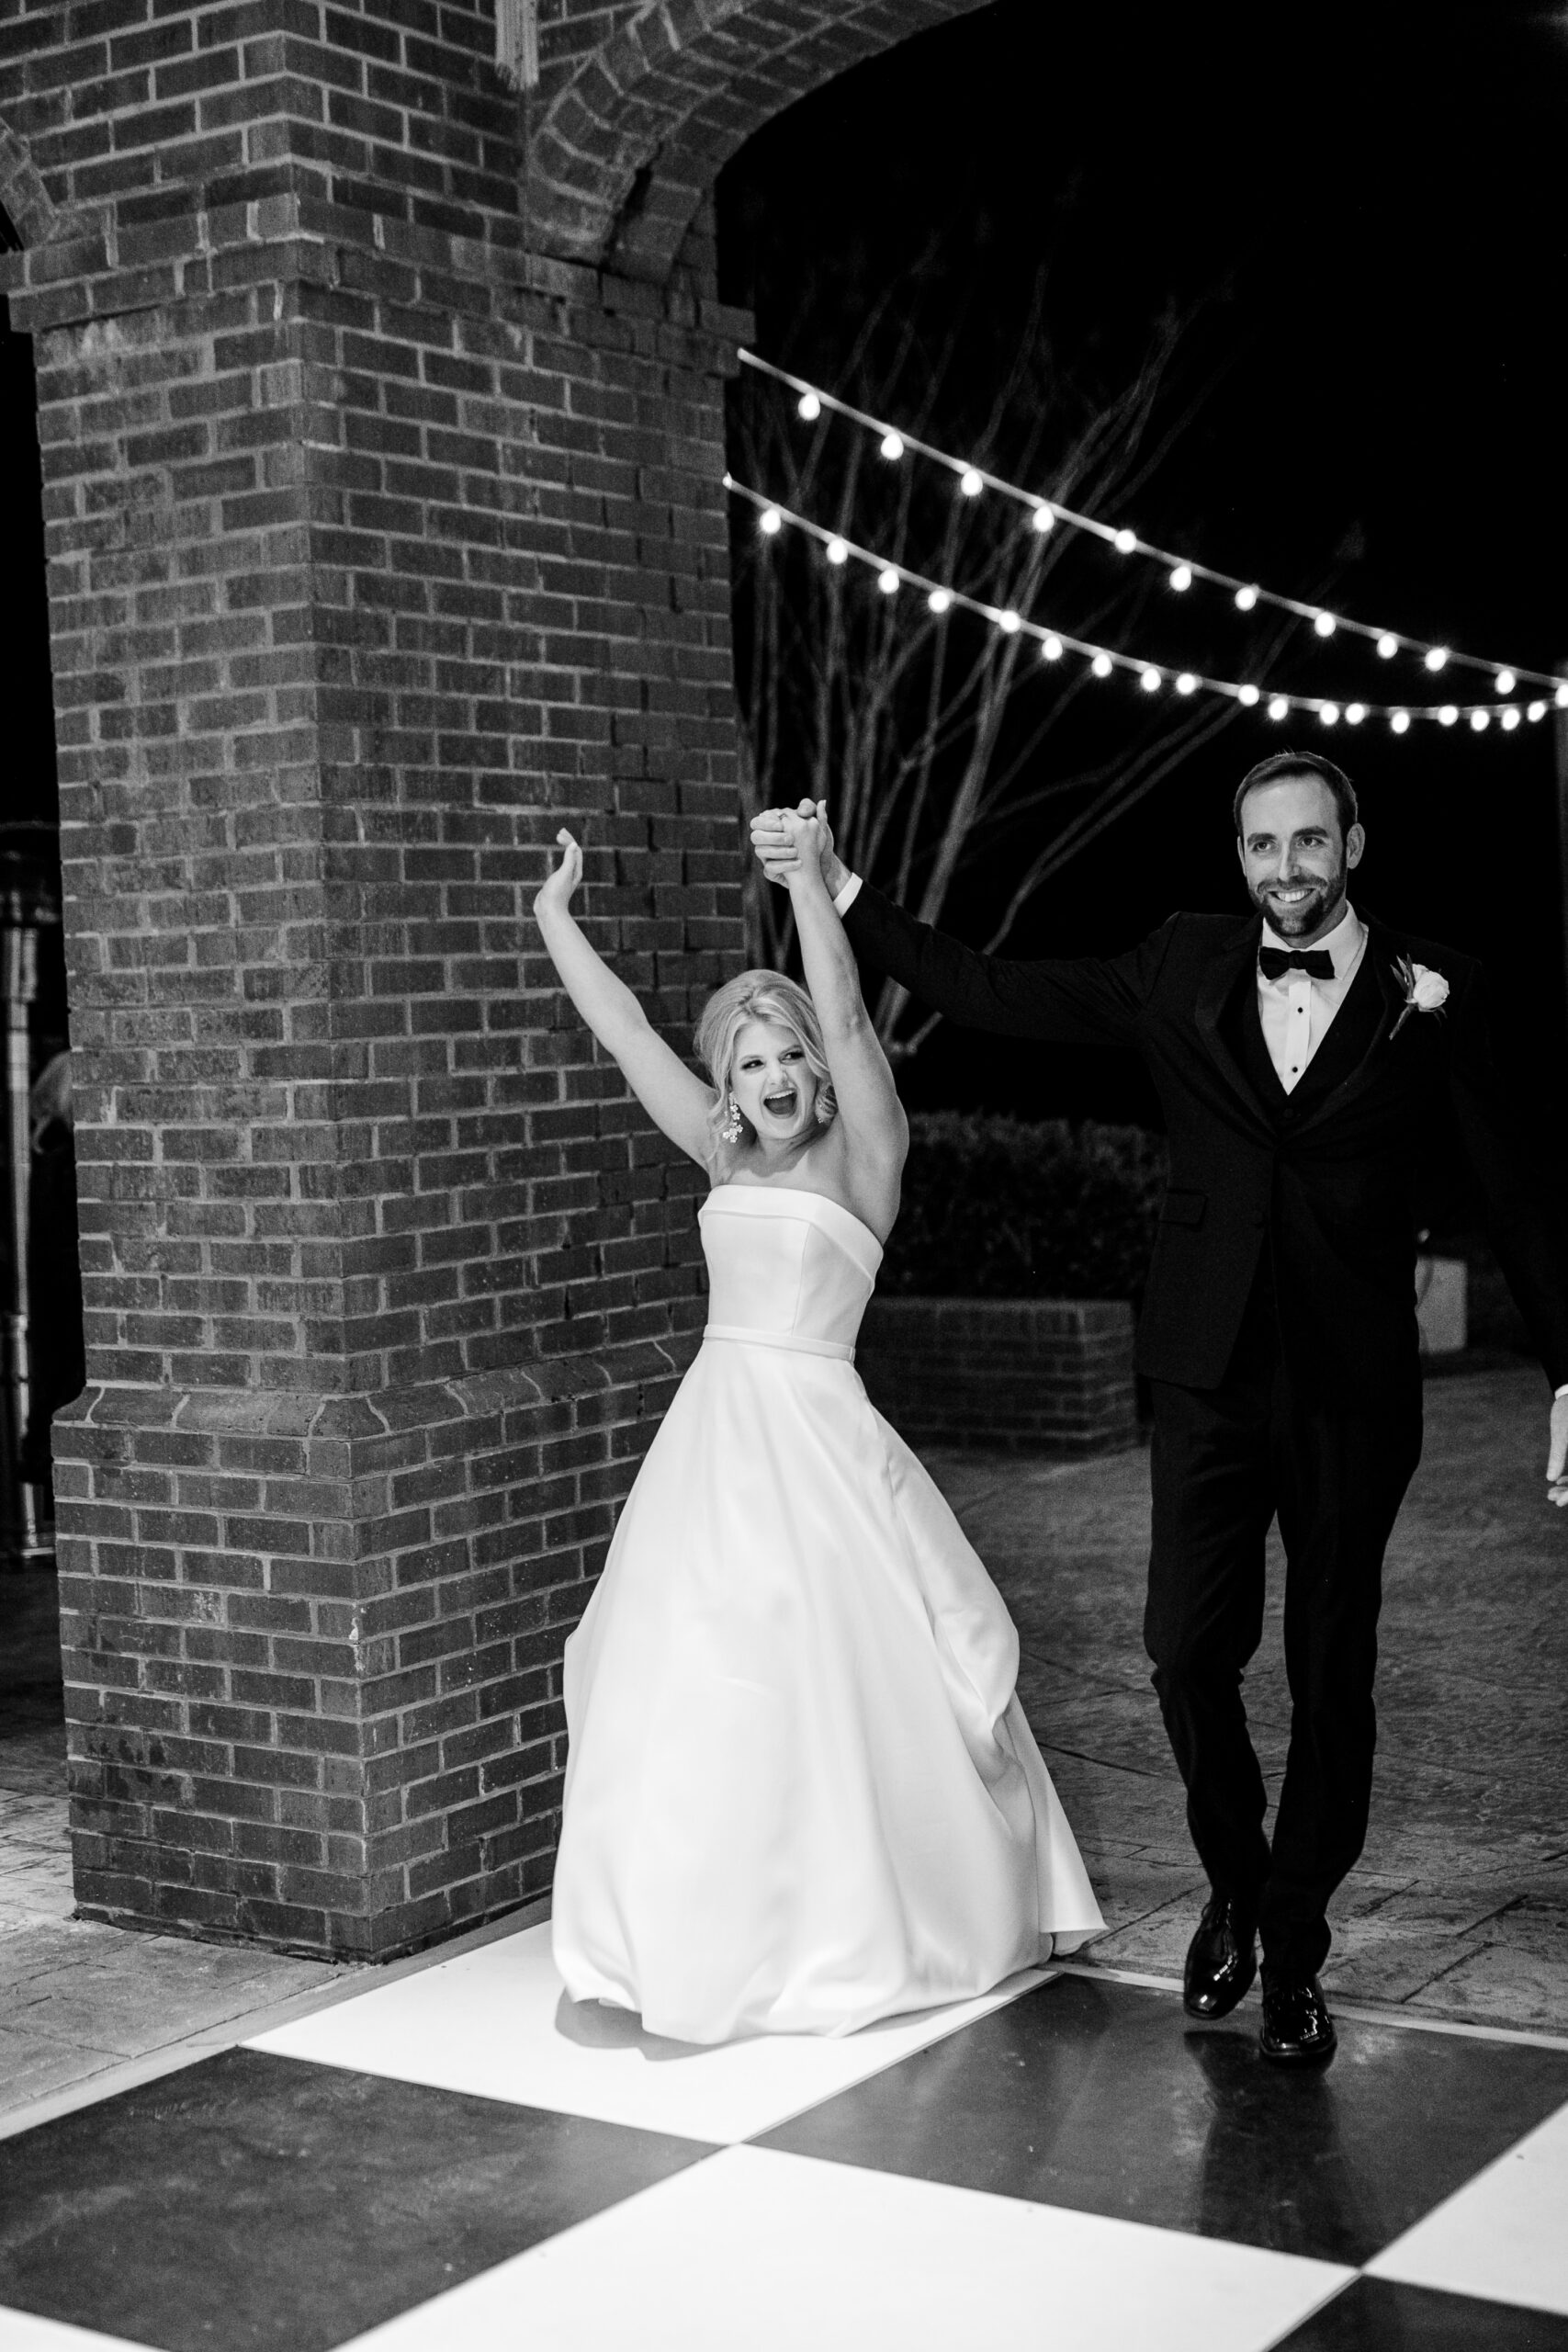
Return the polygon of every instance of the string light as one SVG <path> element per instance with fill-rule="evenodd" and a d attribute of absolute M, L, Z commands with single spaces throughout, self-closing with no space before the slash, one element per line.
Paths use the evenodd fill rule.
<path fill-rule="evenodd" d="M 1118 671 L 1137 677 L 1144 692 L 1154 695 L 1169 683 L 1184 698 L 1201 691 L 1230 698 L 1249 710 L 1263 703 L 1265 690 L 1252 681 L 1239 682 L 1183 671 L 1170 679 L 1159 665 L 1131 653 L 1104 647 L 1036 622 L 1011 608 L 998 608 L 900 566 L 789 509 L 725 474 L 724 487 L 756 509 L 760 533 L 774 539 L 787 523 L 820 545 L 829 562 L 840 568 L 852 559 L 875 572 L 878 586 L 889 596 L 905 584 L 920 589 L 932 614 L 940 616 L 960 607 L 1008 636 L 1026 634 L 1036 639 L 1043 660 L 1056 663 L 1069 651 L 1083 657 L 1096 679 L 1108 679 Z M 1475 732 L 1484 731 L 1496 707 L 1495 704 L 1411 709 L 1356 702 L 1343 707 L 1322 697 L 1271 692 L 1265 706 L 1268 718 L 1278 724 L 1294 713 L 1314 715 L 1323 725 L 1359 724 L 1371 714 L 1385 717 L 1395 734 L 1408 732 L 1413 718 L 1426 718 L 1451 727 L 1463 716 Z M 1523 711 L 1510 704 L 1498 716 L 1506 731 L 1517 730 L 1522 716 L 1539 723 L 1551 706 L 1539 697 Z M 1568 710 L 1568 681 L 1557 688 L 1556 706 Z"/>
<path fill-rule="evenodd" d="M 1556 683 L 1550 673 L 1423 645 L 1416 640 L 1247 582 L 1143 540 L 1127 526 L 1117 527 L 978 469 L 773 364 L 743 347 L 738 352 L 741 363 L 785 385 L 797 395 L 797 413 L 812 423 L 827 409 L 876 435 L 889 457 L 913 451 L 958 476 L 962 494 L 974 499 L 987 487 L 1031 510 L 1033 529 L 1045 532 L 1057 521 L 1105 541 L 1122 554 L 1135 553 L 1165 566 L 1174 586 L 1178 573 L 1185 575 L 1184 585 L 1199 581 L 1230 591 L 1237 610 L 1250 614 L 1261 602 L 1311 624 L 1325 639 L 1340 629 L 1370 640 L 1384 661 L 1404 651 L 1418 654 L 1434 672 L 1450 661 L 1488 673 L 1497 695 L 1508 696 L 1522 681 L 1551 688 Z M 1568 707 L 1568 695 L 1558 707 Z"/>
<path fill-rule="evenodd" d="M 1175 592 L 1183 593 L 1192 585 L 1193 573 L 1190 565 L 1183 563 L 1178 565 L 1169 575 L 1169 585 Z"/>
<path fill-rule="evenodd" d="M 1560 708 L 1568 708 L 1568 683 L 1557 686 L 1554 697 L 1556 707 Z"/>

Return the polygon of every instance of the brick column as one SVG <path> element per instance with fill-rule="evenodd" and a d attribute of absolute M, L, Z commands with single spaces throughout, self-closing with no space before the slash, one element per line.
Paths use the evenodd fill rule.
<path fill-rule="evenodd" d="M 697 298 L 708 246 L 665 292 L 286 196 L 31 254 L 16 311 L 36 338 L 44 448 L 90 1379 L 56 1442 L 77 1894 L 85 1917 L 323 1951 L 389 1954 L 518 1901 L 548 1883 L 563 1758 L 558 1663 L 639 1453 L 701 1323 L 694 1189 L 563 1005 L 526 912 L 559 823 L 584 835 L 594 926 L 685 1049 L 697 1004 L 740 952 L 720 398 L 743 322 Z"/>

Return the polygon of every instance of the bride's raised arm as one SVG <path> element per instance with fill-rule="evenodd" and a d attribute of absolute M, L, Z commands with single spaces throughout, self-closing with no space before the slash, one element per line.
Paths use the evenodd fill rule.
<path fill-rule="evenodd" d="M 901 1173 L 908 1145 L 908 1124 L 890 1068 L 863 1001 L 853 955 L 820 870 L 823 834 L 818 819 L 784 811 L 781 819 L 796 854 L 783 876 L 791 897 L 800 943 L 806 982 L 819 1021 L 846 1152 L 846 1175 L 866 1221 L 885 1238 L 897 1214 Z"/>
<path fill-rule="evenodd" d="M 695 1076 L 652 1027 L 637 997 L 612 971 L 587 940 L 570 909 L 582 874 L 581 852 L 575 839 L 564 829 L 557 834 L 564 854 L 533 900 L 534 912 L 543 941 L 562 983 L 582 1020 L 616 1061 L 637 1098 L 660 1130 L 695 1160 L 705 1165 L 713 1148 L 708 1114 L 715 1100 L 714 1091 Z"/>

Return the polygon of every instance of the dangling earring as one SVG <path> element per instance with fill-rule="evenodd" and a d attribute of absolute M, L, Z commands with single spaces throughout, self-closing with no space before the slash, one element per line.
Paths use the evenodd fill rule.
<path fill-rule="evenodd" d="M 731 1145 L 739 1141 L 742 1131 L 740 1112 L 737 1099 L 731 1091 L 728 1100 L 728 1118 L 720 1130 L 721 1140 Z"/>
<path fill-rule="evenodd" d="M 818 1092 L 814 1105 L 815 1116 L 818 1124 L 824 1126 L 829 1124 L 834 1114 L 834 1106 L 827 1102 L 824 1093 Z"/>

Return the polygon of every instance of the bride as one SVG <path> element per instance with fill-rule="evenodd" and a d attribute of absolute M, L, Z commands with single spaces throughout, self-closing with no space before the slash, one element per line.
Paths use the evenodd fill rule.
<path fill-rule="evenodd" d="M 696 1036 L 706 1084 L 657 1035 L 636 999 L 591 947 L 570 911 L 582 862 L 573 837 L 534 903 L 542 937 L 573 1003 L 660 1129 L 708 1172 L 711 1189 L 699 1213 L 712 1318 L 624 1507 L 602 1577 L 565 1652 L 570 1746 L 553 1907 L 553 1953 L 570 1996 L 639 2012 L 648 2032 L 702 2044 L 761 2031 L 842 2034 L 890 2015 L 974 1996 L 1103 1926 L 1077 1848 L 1015 1692 L 1018 1639 L 1004 1603 L 927 1472 L 868 1401 L 852 1363 L 856 1330 L 897 1210 L 908 1126 L 820 870 L 817 820 L 786 815 L 797 854 L 787 875 L 809 991 L 769 971 L 744 972 L 708 1001 Z"/>

